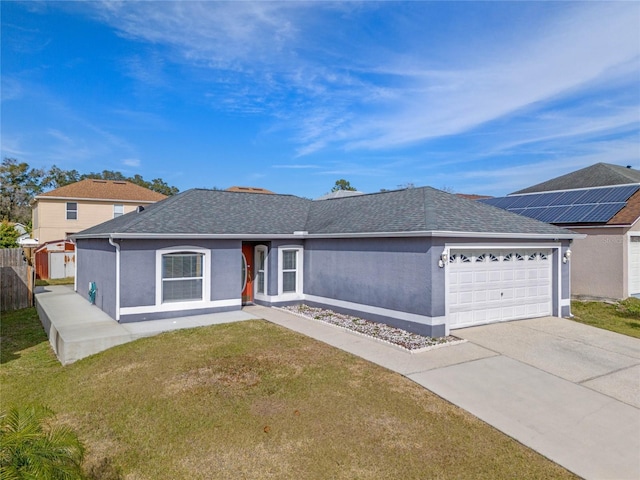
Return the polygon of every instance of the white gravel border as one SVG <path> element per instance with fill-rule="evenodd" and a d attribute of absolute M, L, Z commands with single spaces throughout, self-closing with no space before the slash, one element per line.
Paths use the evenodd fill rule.
<path fill-rule="evenodd" d="M 359 335 L 412 354 L 420 353 L 435 349 L 460 344 L 468 341 L 451 336 L 440 338 L 429 337 L 416 334 L 381 323 L 372 321 L 302 304 L 282 307 L 272 307 L 309 320 L 323 323 L 347 332 Z"/>

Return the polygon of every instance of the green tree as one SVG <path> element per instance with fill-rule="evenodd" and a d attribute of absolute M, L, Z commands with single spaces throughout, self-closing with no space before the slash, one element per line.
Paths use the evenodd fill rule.
<path fill-rule="evenodd" d="M 0 416 L 0 478 L 8 480 L 33 479 L 69 480 L 83 479 L 81 465 L 84 455 L 84 447 L 74 432 L 65 426 L 52 425 L 46 421 L 53 416 L 53 412 L 44 406 L 26 406 L 9 409 Z"/>
<path fill-rule="evenodd" d="M 355 191 L 357 190 L 355 187 L 351 186 L 350 182 L 344 179 L 340 179 L 336 181 L 334 187 L 330 191 L 335 192 L 341 190 Z"/>
<path fill-rule="evenodd" d="M 80 173 L 76 170 L 62 170 L 54 164 L 46 173 L 43 183 L 49 188 L 54 189 L 74 183 L 81 179 Z"/>
<path fill-rule="evenodd" d="M 14 248 L 19 247 L 17 240 L 20 235 L 20 233 L 14 228 L 14 224 L 10 223 L 4 219 L 0 224 L 0 248 Z"/>
<path fill-rule="evenodd" d="M 44 170 L 29 168 L 28 164 L 24 162 L 18 163 L 17 159 L 9 158 L 5 158 L 0 166 L 0 218 L 12 222 L 19 222 L 25 224 L 29 221 L 31 217 L 30 202 L 33 197 L 43 191 Z"/>
<path fill-rule="evenodd" d="M 85 178 L 120 181 L 127 181 L 159 193 L 169 196 L 179 193 L 179 189 L 177 187 L 169 185 L 160 178 L 153 179 L 152 181 L 146 181 L 141 175 L 137 174 L 132 177 L 127 177 L 120 172 L 105 170 L 103 172 L 99 173 L 92 172 L 92 173 L 80 175 L 80 179 L 87 179 Z"/>

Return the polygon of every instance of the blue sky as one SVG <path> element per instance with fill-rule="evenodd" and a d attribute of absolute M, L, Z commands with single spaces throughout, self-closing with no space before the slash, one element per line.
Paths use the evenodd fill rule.
<path fill-rule="evenodd" d="M 116 170 L 150 179 L 159 177 L 183 190 L 194 187 L 254 186 L 314 198 L 328 192 L 338 178 L 345 178 L 361 191 L 374 192 L 412 183 L 461 192 L 501 195 L 601 161 L 640 168 L 640 2 L 281 2 L 1 2 L 2 52 L 1 132 L 2 154 L 44 169 L 55 165 L 82 172 Z"/>

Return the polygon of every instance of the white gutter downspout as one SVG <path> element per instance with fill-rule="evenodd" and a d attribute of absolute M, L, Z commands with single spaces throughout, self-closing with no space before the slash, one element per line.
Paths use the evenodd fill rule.
<path fill-rule="evenodd" d="M 120 322 L 120 244 L 114 242 L 112 237 L 108 237 L 109 244 L 116 248 L 116 289 L 115 293 L 116 311 L 116 321 Z"/>

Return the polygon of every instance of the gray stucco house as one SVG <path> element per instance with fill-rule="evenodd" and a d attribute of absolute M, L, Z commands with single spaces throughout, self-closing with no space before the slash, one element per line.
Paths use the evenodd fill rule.
<path fill-rule="evenodd" d="M 565 255 L 577 233 L 427 187 L 315 201 L 288 195 L 270 195 L 193 189 L 74 235 L 77 246 L 77 289 L 84 295 L 91 281 L 97 286 L 96 305 L 121 323 L 241 309 L 243 304 L 254 303 L 270 306 L 304 303 L 353 314 L 427 335 L 441 336 L 456 328 L 499 321 L 550 315 L 565 316 L 570 313 L 570 265 Z"/>

